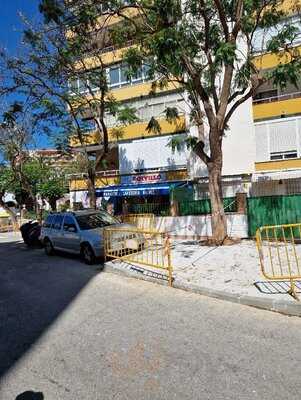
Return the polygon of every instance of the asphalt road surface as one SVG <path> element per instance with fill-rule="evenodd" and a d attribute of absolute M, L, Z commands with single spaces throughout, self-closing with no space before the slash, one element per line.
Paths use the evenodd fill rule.
<path fill-rule="evenodd" d="M 101 272 L 99 266 L 88 267 L 75 258 L 66 256 L 46 257 L 41 249 L 29 250 L 19 243 L 6 243 L 0 240 L 0 400 L 7 400 L 108 400 L 162 400 L 167 399 L 192 400 L 244 400 L 253 399 L 264 400 L 301 399 L 301 319 L 220 301 L 141 281 Z M 35 396 L 17 396 L 27 391 L 37 392 Z"/>

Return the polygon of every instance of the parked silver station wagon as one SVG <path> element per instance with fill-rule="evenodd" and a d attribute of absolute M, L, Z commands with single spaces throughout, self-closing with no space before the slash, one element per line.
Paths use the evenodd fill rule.
<path fill-rule="evenodd" d="M 44 244 L 46 255 L 52 255 L 55 250 L 59 250 L 75 254 L 80 254 L 87 264 L 93 264 L 96 258 L 104 256 L 104 247 L 103 232 L 106 226 L 115 226 L 119 229 L 133 228 L 133 225 L 121 224 L 119 220 L 104 211 L 88 210 L 81 210 L 83 211 L 56 213 L 50 214 L 45 221 L 41 230 L 40 240 Z"/>

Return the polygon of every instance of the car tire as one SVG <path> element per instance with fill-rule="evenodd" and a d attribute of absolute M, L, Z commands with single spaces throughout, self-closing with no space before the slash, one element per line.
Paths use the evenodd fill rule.
<path fill-rule="evenodd" d="M 44 242 L 44 247 L 46 255 L 50 256 L 54 255 L 54 249 L 52 244 L 50 240 L 49 239 L 45 239 Z"/>
<path fill-rule="evenodd" d="M 94 252 L 92 248 L 89 244 L 83 244 L 81 250 L 81 254 L 84 261 L 87 265 L 92 265 L 95 263 L 96 259 Z"/>

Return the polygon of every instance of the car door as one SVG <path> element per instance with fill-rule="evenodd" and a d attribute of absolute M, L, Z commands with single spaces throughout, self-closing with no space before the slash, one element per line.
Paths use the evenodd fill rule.
<path fill-rule="evenodd" d="M 63 215 L 57 214 L 54 219 L 51 230 L 51 240 L 54 247 L 54 248 L 63 249 L 63 242 L 62 229 Z"/>
<path fill-rule="evenodd" d="M 64 247 L 67 251 L 76 253 L 80 253 L 80 232 L 76 223 L 75 219 L 70 215 L 65 215 L 63 225 L 63 237 Z"/>

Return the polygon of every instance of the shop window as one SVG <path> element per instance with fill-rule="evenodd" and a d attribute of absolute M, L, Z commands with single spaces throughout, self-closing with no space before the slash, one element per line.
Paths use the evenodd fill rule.
<path fill-rule="evenodd" d="M 270 160 L 276 160 L 293 159 L 298 158 L 298 155 L 297 150 L 291 150 L 293 151 L 278 152 L 274 152 L 270 154 Z"/>

